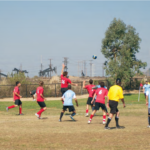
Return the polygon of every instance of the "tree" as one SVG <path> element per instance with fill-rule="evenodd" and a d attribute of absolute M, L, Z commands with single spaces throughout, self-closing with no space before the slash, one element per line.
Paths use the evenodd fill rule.
<path fill-rule="evenodd" d="M 105 38 L 102 41 L 102 47 L 101 51 L 107 60 L 107 64 L 105 61 L 105 65 L 106 75 L 110 77 L 109 80 L 111 83 L 112 84 L 114 83 L 116 78 L 121 78 L 123 83 L 123 87 L 129 83 L 130 79 L 137 74 L 141 74 L 143 73 L 139 70 L 142 68 L 145 68 L 147 65 L 147 63 L 137 59 L 136 57 L 136 53 L 138 53 L 140 48 L 140 44 L 141 40 L 138 33 L 136 33 L 136 29 L 133 27 L 129 25 L 127 26 L 124 22 L 119 19 L 114 19 L 111 23 L 107 30 L 105 34 Z"/>

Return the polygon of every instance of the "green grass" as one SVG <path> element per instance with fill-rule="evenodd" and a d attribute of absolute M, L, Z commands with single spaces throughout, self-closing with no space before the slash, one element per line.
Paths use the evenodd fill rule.
<path fill-rule="evenodd" d="M 58 115 L 60 112 L 62 108 L 62 102 L 57 100 L 58 101 L 47 101 L 45 102 L 48 109 L 49 110 L 45 112 L 48 116 L 48 113 L 51 113 L 53 115 Z M 23 111 L 26 115 L 30 115 L 33 114 L 39 110 L 39 105 L 34 101 L 24 101 L 23 104 Z M 138 94 L 134 94 L 130 95 L 125 95 L 125 99 L 126 105 L 139 104 L 145 104 L 145 98 L 143 94 L 140 96 L 140 100 L 138 103 Z M 9 114 L 5 113 L 7 105 L 8 106 L 13 105 L 13 102 L 0 102 L 0 114 L 6 115 L 10 114 L 8 115 L 13 115 L 18 113 L 18 108 L 16 108 L 9 110 Z M 87 99 L 80 99 L 78 100 L 79 106 L 79 107 L 84 106 L 86 106 L 86 103 Z M 121 100 L 119 103 L 120 104 L 122 104 Z M 75 106 L 75 103 L 74 104 Z"/>

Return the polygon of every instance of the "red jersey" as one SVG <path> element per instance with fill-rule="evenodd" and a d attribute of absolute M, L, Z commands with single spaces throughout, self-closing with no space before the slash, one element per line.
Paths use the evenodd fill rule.
<path fill-rule="evenodd" d="M 61 88 L 68 88 L 68 84 L 70 83 L 71 85 L 71 80 L 67 78 L 62 75 L 61 76 Z"/>
<path fill-rule="evenodd" d="M 95 90 L 91 88 L 95 87 L 95 85 L 86 85 L 85 87 L 87 90 L 89 94 L 89 97 L 93 97 L 95 92 Z"/>
<path fill-rule="evenodd" d="M 21 98 L 15 94 L 16 93 L 20 95 L 20 91 L 18 86 L 17 85 L 14 89 L 13 93 L 14 93 L 14 100 L 17 100 Z"/>
<path fill-rule="evenodd" d="M 43 87 L 38 87 L 36 91 L 37 97 L 37 101 L 40 102 L 44 102 L 44 101 L 43 97 L 39 96 L 42 94 L 43 96 L 44 91 Z"/>
<path fill-rule="evenodd" d="M 109 95 L 108 94 L 108 90 L 104 88 L 98 88 L 95 93 L 96 93 L 97 97 L 95 102 L 96 102 L 100 103 L 105 104 L 105 96 Z"/>

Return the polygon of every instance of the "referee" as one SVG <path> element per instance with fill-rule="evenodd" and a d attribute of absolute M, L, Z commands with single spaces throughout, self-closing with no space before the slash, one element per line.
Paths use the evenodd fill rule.
<path fill-rule="evenodd" d="M 119 126 L 119 111 L 117 107 L 118 105 L 119 100 L 121 99 L 122 103 L 123 103 L 123 107 L 125 107 L 124 97 L 123 95 L 123 91 L 121 85 L 121 79 L 119 78 L 117 78 L 116 82 L 116 86 L 115 84 L 114 86 L 110 87 L 108 94 L 109 100 L 107 104 L 108 109 L 110 106 L 110 114 L 109 116 L 106 124 L 105 129 L 110 129 L 108 126 L 110 122 L 114 115 L 115 114 L 116 114 L 115 118 L 116 124 L 116 128 L 119 129 L 123 127 Z"/>

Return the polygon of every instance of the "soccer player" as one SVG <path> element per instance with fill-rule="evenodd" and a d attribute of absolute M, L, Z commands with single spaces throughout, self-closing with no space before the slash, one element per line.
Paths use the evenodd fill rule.
<path fill-rule="evenodd" d="M 62 116 L 63 118 L 63 115 L 67 108 L 69 109 L 69 112 L 73 112 L 72 113 L 70 117 L 73 121 L 75 121 L 73 117 L 74 116 L 76 115 L 76 111 L 73 105 L 72 100 L 75 99 L 76 105 L 78 108 L 78 101 L 77 101 L 75 93 L 71 90 L 71 85 L 68 85 L 68 89 L 64 94 L 61 99 L 61 100 L 63 103 L 63 109 L 60 115 L 60 117 L 59 121 L 61 122 Z"/>
<path fill-rule="evenodd" d="M 85 85 L 85 81 L 83 81 L 83 89 L 87 89 L 87 90 L 89 94 L 89 96 L 87 101 L 86 110 L 86 115 L 84 116 L 88 117 L 89 113 L 88 114 L 89 110 L 89 105 L 90 105 L 92 109 L 93 105 L 92 103 L 91 105 L 91 102 L 93 98 L 95 90 L 91 88 L 95 87 L 95 85 L 93 85 L 93 81 L 91 78 L 89 81 L 90 84 L 89 85 Z"/>
<path fill-rule="evenodd" d="M 100 83 L 101 87 L 97 89 L 93 97 L 93 100 L 91 101 L 92 105 L 95 99 L 96 96 L 95 107 L 94 105 L 94 110 L 91 115 L 89 120 L 88 123 L 91 123 L 91 121 L 97 110 L 99 110 L 99 108 L 102 108 L 103 112 L 103 124 L 106 124 L 105 119 L 106 121 L 106 110 L 105 106 L 106 108 L 105 103 L 105 97 L 107 97 L 107 101 L 108 103 L 108 98 L 107 93 L 108 95 L 108 90 L 105 88 L 103 87 L 105 87 L 104 82 L 102 82 Z"/>
<path fill-rule="evenodd" d="M 41 81 L 39 82 L 39 86 L 36 91 L 37 98 L 37 102 L 41 108 L 40 111 L 35 114 L 39 120 L 40 118 L 41 120 L 41 116 L 42 112 L 44 112 L 47 108 L 46 109 L 46 105 L 44 101 L 45 100 L 46 100 L 44 97 L 44 90 L 43 85 L 44 87 L 44 83 L 45 82 Z"/>
<path fill-rule="evenodd" d="M 101 81 L 99 81 L 99 85 L 96 85 L 96 86 L 91 89 L 93 89 L 97 90 L 98 88 L 102 88 L 101 87 L 100 83 L 101 85 Z M 109 115 L 109 114 L 106 106 L 105 104 L 105 108 L 107 115 L 108 117 Z M 93 103 L 93 106 L 95 106 L 95 105 L 96 95 Z M 107 88 L 104 84 L 104 88 L 107 89 Z"/>
<path fill-rule="evenodd" d="M 67 78 L 68 72 L 66 71 L 64 71 L 65 66 L 63 63 L 62 67 L 61 76 L 61 90 L 62 96 L 68 89 L 68 84 L 75 85 L 73 86 L 78 86 L 78 84 L 76 84 L 72 83 L 70 79 Z"/>
<path fill-rule="evenodd" d="M 149 86 L 148 81 L 146 81 L 143 87 L 143 92 L 146 99 L 146 93 L 150 87 L 150 84 Z"/>
<path fill-rule="evenodd" d="M 149 88 L 146 93 L 146 105 L 148 105 L 148 128 L 150 128 L 150 88 Z"/>
<path fill-rule="evenodd" d="M 33 101 L 36 101 L 36 90 L 31 91 L 29 92 L 32 97 L 33 97 Z"/>
<path fill-rule="evenodd" d="M 13 102 L 14 100 L 14 105 L 7 107 L 6 108 L 7 111 L 12 108 L 18 107 L 19 105 L 19 115 L 23 115 L 22 112 L 22 103 L 20 99 L 21 98 L 23 97 L 20 95 L 20 89 L 19 89 L 21 85 L 22 84 L 18 81 L 17 80 L 16 85 L 13 92 L 13 100 L 14 98 Z"/>
<path fill-rule="evenodd" d="M 110 87 L 108 94 L 109 100 L 109 102 L 107 102 L 107 106 L 109 109 L 109 106 L 111 110 L 110 111 L 109 118 L 108 116 L 107 122 L 105 128 L 106 129 L 110 129 L 108 126 L 110 122 L 114 115 L 115 114 L 116 114 L 115 118 L 116 124 L 116 128 L 118 129 L 122 128 L 120 127 L 118 121 L 119 123 L 119 111 L 117 107 L 118 105 L 119 100 L 121 99 L 123 104 L 123 107 L 125 107 L 124 97 L 123 95 L 123 91 L 121 85 L 121 79 L 119 78 L 117 78 L 116 83 L 116 85 Z"/>

